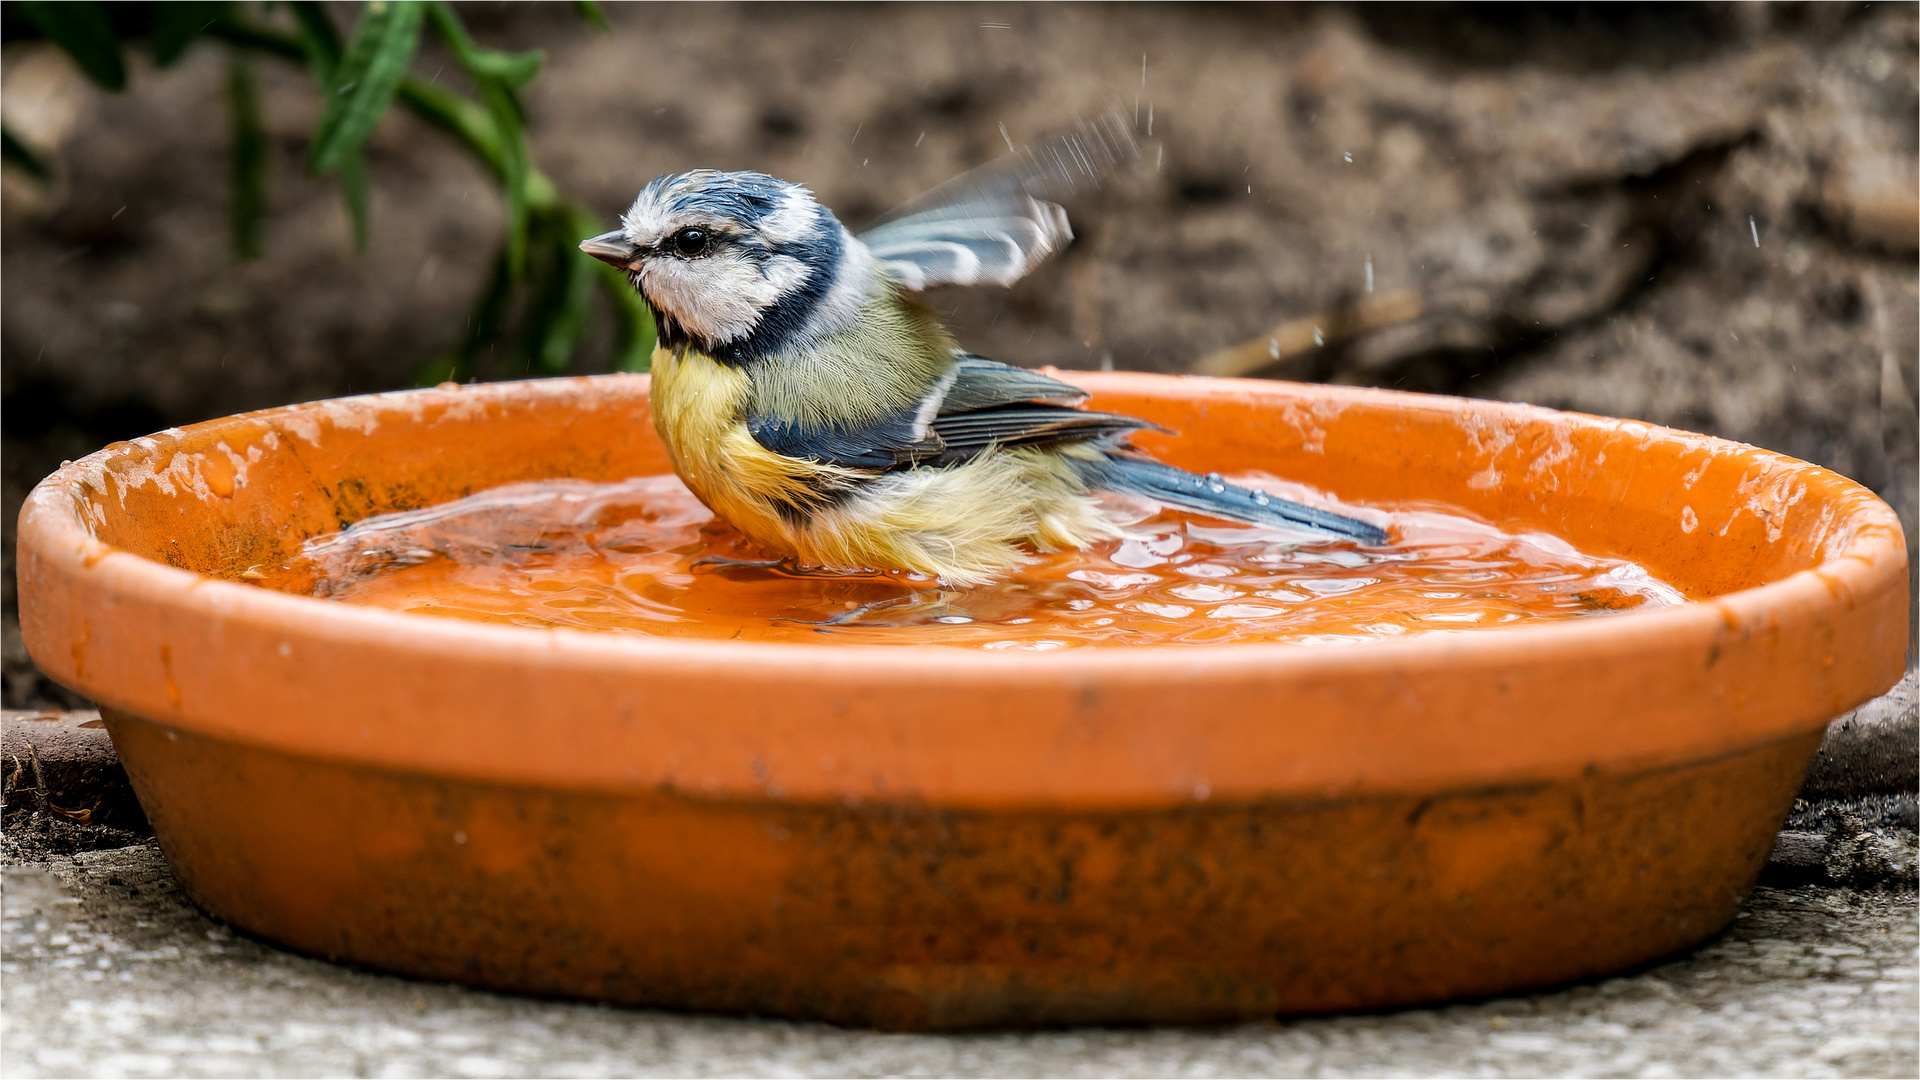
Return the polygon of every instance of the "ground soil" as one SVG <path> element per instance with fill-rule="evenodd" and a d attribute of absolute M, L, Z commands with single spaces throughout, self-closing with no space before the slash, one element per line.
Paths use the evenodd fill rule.
<path fill-rule="evenodd" d="M 1244 6 L 987 5 L 884 7 L 614 5 L 611 33 L 594 32 L 560 5 L 463 7 L 483 43 L 548 51 L 526 103 L 539 164 L 610 222 L 644 181 L 688 167 L 757 168 L 810 185 L 853 226 L 956 172 L 1113 102 L 1139 114 L 1143 167 L 1071 199 L 1077 245 L 1014 290 L 936 296 L 967 346 L 1012 363 L 1182 371 L 1239 343 L 1270 339 L 1282 356 L 1247 373 L 1466 394 L 1641 418 L 1758 443 L 1835 468 L 1886 494 L 1914 529 L 1919 71 L 1914 5 Z M 263 259 L 234 262 L 226 228 L 225 56 L 205 46 L 165 73 L 138 68 L 126 95 L 95 91 L 59 55 L 26 45 L 5 52 L 2 94 L 8 125 L 52 151 L 59 178 L 40 187 L 9 174 L 0 208 L 0 389 L 4 394 L 4 704 L 14 708 L 78 703 L 34 671 L 21 646 L 13 593 L 13 518 L 28 487 L 60 463 L 120 438 L 245 409 L 405 385 L 460 336 L 498 237 L 502 207 L 488 180 L 444 138 L 403 115 L 388 119 L 372 141 L 373 243 L 355 254 L 336 191 L 300 171 L 317 104 L 303 73 L 262 61 L 263 110 L 272 138 L 272 212 Z M 522 376 L 503 348 L 481 362 L 487 378 Z M 430 49 L 419 70 L 438 79 L 447 67 Z M 606 365 L 600 342 L 581 369 Z"/>

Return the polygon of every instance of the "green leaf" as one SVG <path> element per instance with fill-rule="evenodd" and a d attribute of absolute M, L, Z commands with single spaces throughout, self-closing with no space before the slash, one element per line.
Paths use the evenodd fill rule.
<path fill-rule="evenodd" d="M 235 18 L 232 10 L 226 10 L 220 19 L 204 27 L 202 32 L 208 36 L 240 47 L 259 51 L 294 62 L 312 62 L 312 58 L 297 36 L 250 24 Z"/>
<path fill-rule="evenodd" d="M 578 251 L 572 214 L 562 213 L 541 214 L 537 233 L 549 257 L 544 261 L 553 278 L 537 291 L 539 308 L 530 315 L 530 359 L 535 370 L 544 375 L 566 374 L 591 316 L 592 294 L 596 279 L 591 258 Z"/>
<path fill-rule="evenodd" d="M 401 85 L 396 97 L 420 118 L 454 136 L 499 179 L 503 171 L 498 134 L 486 110 L 449 90 L 410 76 Z"/>
<path fill-rule="evenodd" d="M 466 67 L 474 75 L 498 79 L 517 89 L 531 81 L 537 74 L 544 60 L 544 52 L 536 50 L 513 54 L 488 50 L 476 50 L 470 57 Z"/>
<path fill-rule="evenodd" d="M 327 86 L 327 99 L 310 149 L 309 168 L 315 173 L 331 172 L 357 153 L 377 124 L 406 73 L 418 43 L 423 6 L 420 0 L 372 0 L 363 8 L 348 45 Z"/>
<path fill-rule="evenodd" d="M 369 219 L 368 194 L 363 160 L 357 154 L 343 161 L 339 168 L 339 178 L 343 196 L 349 215 L 356 251 L 365 251 L 368 243 L 369 233 Z"/>
<path fill-rule="evenodd" d="M 577 240 L 605 231 L 597 217 L 584 210 L 576 209 L 571 216 L 569 238 L 575 243 L 571 254 L 588 268 L 607 296 L 615 324 L 612 363 L 613 370 L 625 372 L 649 372 L 657 335 L 651 312 L 629 279 L 627 272 L 578 251 Z"/>
<path fill-rule="evenodd" d="M 511 90 L 499 81 L 490 79 L 479 82 L 480 96 L 495 127 L 501 152 L 501 178 L 507 200 L 507 260 L 515 275 L 523 272 L 527 243 L 528 211 L 528 186 L 531 164 L 517 103 L 513 98 Z"/>
<path fill-rule="evenodd" d="M 44 160 L 10 131 L 0 125 L 0 158 L 31 176 L 42 181 L 51 179 L 52 171 Z"/>
<path fill-rule="evenodd" d="M 62 48 L 89 79 L 106 90 L 119 91 L 126 86 L 126 71 L 118 39 L 102 6 L 92 0 L 71 0 L 67 2 L 22 1 L 13 6 L 49 39 Z"/>
<path fill-rule="evenodd" d="M 452 7 L 441 0 L 429 0 L 425 14 L 473 82 L 494 134 L 486 141 L 494 152 L 491 161 L 504 189 L 508 208 L 506 259 L 516 276 L 525 272 L 531 182 L 534 172 L 525 136 L 522 113 L 514 90 L 536 75 L 542 58 L 538 52 L 508 54 L 481 48 L 474 43 Z"/>
<path fill-rule="evenodd" d="M 331 83 L 333 72 L 341 60 L 342 48 L 337 28 L 323 5 L 313 0 L 296 0 L 290 7 L 299 30 L 299 38 L 309 64 L 323 87 Z"/>
<path fill-rule="evenodd" d="M 460 359 L 457 352 L 451 350 L 440 355 L 416 372 L 413 383 L 416 388 L 434 387 L 446 382 L 458 382 L 462 376 L 459 367 Z"/>
<path fill-rule="evenodd" d="M 195 38 L 222 17 L 224 4 L 217 2 L 204 2 L 200 0 L 179 0 L 176 2 L 151 4 L 152 23 L 148 38 L 148 46 L 157 67 L 169 67 L 180 57 Z"/>
<path fill-rule="evenodd" d="M 578 14 L 599 29 L 603 31 L 610 31 L 611 27 L 600 5 L 594 0 L 574 0 L 574 8 Z"/>
<path fill-rule="evenodd" d="M 514 54 L 481 48 L 473 42 L 453 8 L 442 0 L 432 0 L 427 16 L 467 74 L 478 82 L 484 79 L 498 79 L 517 89 L 536 77 L 545 55 L 538 50 Z"/>
<path fill-rule="evenodd" d="M 250 65 L 237 53 L 229 57 L 228 98 L 232 140 L 230 166 L 230 214 L 235 255 L 243 261 L 259 257 L 267 199 L 266 185 L 269 139 L 262 123 L 256 87 Z"/>

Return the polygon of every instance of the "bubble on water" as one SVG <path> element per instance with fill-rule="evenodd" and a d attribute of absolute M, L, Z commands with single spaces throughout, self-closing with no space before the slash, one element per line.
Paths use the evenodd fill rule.
<path fill-rule="evenodd" d="M 1167 590 L 1168 594 L 1179 599 L 1197 603 L 1217 603 L 1237 598 L 1245 594 L 1245 590 L 1234 586 L 1215 582 L 1200 581 L 1180 585 Z"/>
<path fill-rule="evenodd" d="M 1153 550 L 1153 546 L 1136 539 L 1130 539 L 1123 542 L 1109 557 L 1110 561 L 1121 566 L 1138 569 L 1162 565 L 1166 562 L 1165 553 Z"/>

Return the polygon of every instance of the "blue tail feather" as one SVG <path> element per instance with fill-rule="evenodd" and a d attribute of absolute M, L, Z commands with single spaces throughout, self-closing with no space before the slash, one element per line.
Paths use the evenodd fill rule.
<path fill-rule="evenodd" d="M 1389 535 L 1379 527 L 1363 521 L 1303 505 L 1225 482 L 1215 475 L 1205 477 L 1143 458 L 1112 456 L 1099 463 L 1087 462 L 1086 479 L 1092 486 L 1148 497 L 1177 509 L 1252 524 L 1311 529 L 1371 545 L 1386 544 Z"/>

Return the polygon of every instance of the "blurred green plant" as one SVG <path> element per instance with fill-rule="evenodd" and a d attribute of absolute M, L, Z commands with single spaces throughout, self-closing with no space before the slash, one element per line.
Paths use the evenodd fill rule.
<path fill-rule="evenodd" d="M 508 53 L 476 45 L 452 5 L 441 0 L 368 0 L 343 39 L 326 5 L 312 0 L 257 4 L 234 2 L 109 3 L 17 1 L 0 5 L 0 40 L 45 39 L 61 49 L 94 84 L 116 93 L 128 87 L 126 51 L 140 41 L 156 67 L 170 67 L 199 39 L 222 43 L 228 51 L 226 91 L 231 145 L 229 192 L 233 250 L 241 260 L 259 256 L 265 228 L 270 139 L 263 127 L 252 63 L 260 55 L 304 66 L 324 101 L 305 163 L 311 173 L 338 177 L 357 249 L 366 248 L 370 214 L 363 148 L 394 102 L 455 139 L 500 184 L 506 205 L 502 242 L 462 339 L 424 368 L 420 384 L 472 378 L 479 356 L 517 324 L 517 348 L 531 373 L 556 376 L 573 369 L 591 323 L 596 285 L 612 313 L 615 370 L 646 371 L 656 336 L 650 314 L 621 272 L 578 251 L 577 242 L 604 228 L 593 212 L 563 194 L 532 162 L 518 93 L 537 75 L 544 57 L 539 51 Z M 409 73 L 424 33 L 430 29 L 473 85 L 471 97 Z M 5 162 L 42 181 L 53 174 L 43 154 L 0 127 Z M 595 3 L 576 2 L 581 15 L 604 29 L 606 20 Z"/>

